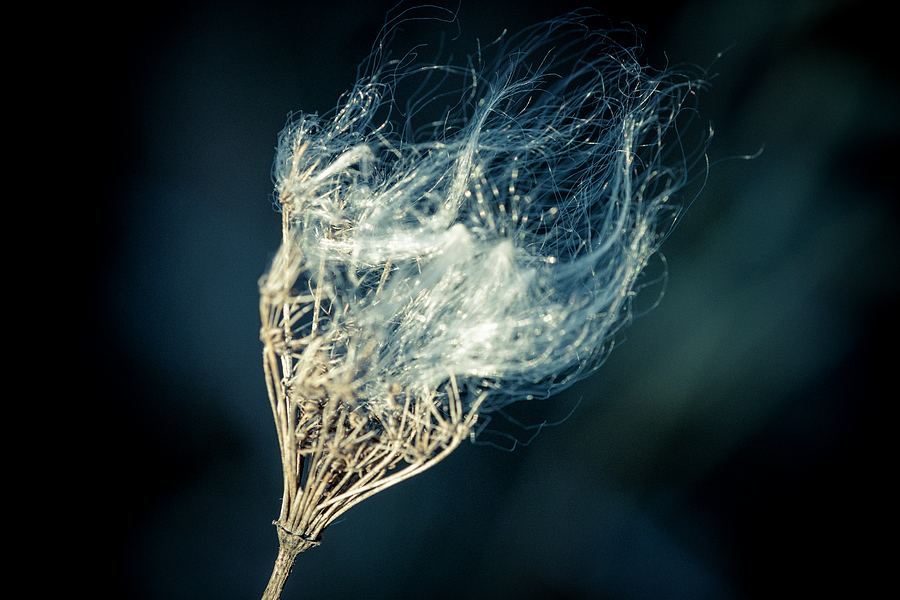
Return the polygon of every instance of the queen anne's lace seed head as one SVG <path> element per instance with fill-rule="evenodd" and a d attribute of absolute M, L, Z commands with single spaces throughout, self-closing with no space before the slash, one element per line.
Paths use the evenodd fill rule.
<path fill-rule="evenodd" d="M 699 83 L 667 72 L 655 73 L 637 63 L 634 53 L 589 27 L 586 14 L 573 14 L 488 45 L 462 67 L 416 63 L 412 55 L 390 61 L 383 37 L 362 77 L 331 115 L 297 115 L 282 133 L 274 169 L 278 206 L 283 214 L 283 243 L 260 283 L 264 369 L 281 449 L 285 486 L 278 526 L 281 549 L 265 598 L 276 598 L 296 554 L 316 544 L 325 528 L 354 504 L 441 461 L 471 434 L 479 415 L 523 398 L 546 397 L 595 370 L 609 351 L 614 334 L 627 322 L 638 279 L 678 213 L 670 198 L 685 184 L 688 163 L 675 120 Z"/>

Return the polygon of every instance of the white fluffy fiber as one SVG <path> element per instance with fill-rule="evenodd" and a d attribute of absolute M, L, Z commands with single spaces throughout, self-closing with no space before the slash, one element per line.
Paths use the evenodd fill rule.
<path fill-rule="evenodd" d="M 360 404 L 386 409 L 399 389 L 415 397 L 438 397 L 448 392 L 451 378 L 470 402 L 486 390 L 492 391 L 481 409 L 489 411 L 521 398 L 549 396 L 589 373 L 602 361 L 613 335 L 630 317 L 630 303 L 640 274 L 674 220 L 672 197 L 685 182 L 688 163 L 675 120 L 699 84 L 687 77 L 640 66 L 633 50 L 613 43 L 608 32 L 591 29 L 592 16 L 575 13 L 483 47 L 462 66 L 416 64 L 413 54 L 391 61 L 383 38 L 360 80 L 331 115 L 297 115 L 282 133 L 274 173 L 280 206 L 290 217 L 284 240 L 300 251 L 291 268 L 277 258 L 268 277 L 286 278 L 299 294 L 318 289 L 324 300 L 313 332 L 309 314 L 296 325 L 294 337 L 319 336 L 329 353 L 333 379 L 349 385 Z"/>

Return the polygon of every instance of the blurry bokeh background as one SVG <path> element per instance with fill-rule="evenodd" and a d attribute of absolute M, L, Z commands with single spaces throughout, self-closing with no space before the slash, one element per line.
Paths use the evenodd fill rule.
<path fill-rule="evenodd" d="M 664 247 L 670 279 L 661 305 L 635 322 L 602 369 L 569 392 L 519 415 L 529 425 L 569 418 L 511 452 L 468 443 L 431 471 L 363 502 L 326 531 L 322 545 L 299 557 L 284 599 L 740 599 L 772 596 L 812 597 L 822 590 L 866 590 L 878 568 L 876 540 L 894 523 L 881 512 L 891 464 L 883 405 L 894 395 L 886 373 L 896 358 L 898 258 L 896 171 L 900 89 L 883 13 L 842 0 L 700 0 L 662 3 L 463 1 L 451 31 L 468 47 L 589 3 L 614 23 L 641 28 L 646 62 L 656 67 L 687 62 L 708 68 L 712 87 L 700 97 L 700 123 L 715 126 L 706 185 Z M 282 494 L 279 456 L 262 374 L 256 281 L 279 242 L 280 220 L 272 207 L 270 169 L 277 137 L 290 111 L 326 112 L 352 83 L 394 0 L 186 2 L 171 12 L 151 8 L 129 27 L 113 28 L 101 59 L 113 86 L 110 192 L 96 212 L 96 303 L 91 316 L 104 357 L 100 390 L 117 425 L 103 442 L 108 452 L 93 504 L 105 517 L 96 525 L 113 597 L 137 599 L 261 597 L 278 549 L 274 526 Z M 429 29 L 409 26 L 409 39 L 435 44 Z"/>

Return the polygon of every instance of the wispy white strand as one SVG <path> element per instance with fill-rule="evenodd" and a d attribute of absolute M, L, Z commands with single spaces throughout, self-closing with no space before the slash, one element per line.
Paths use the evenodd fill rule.
<path fill-rule="evenodd" d="M 526 397 L 546 397 L 590 373 L 602 362 L 613 335 L 630 319 L 630 303 L 640 274 L 661 242 L 677 210 L 671 198 L 685 184 L 690 158 L 682 152 L 676 119 L 700 83 L 669 72 L 655 73 L 639 64 L 632 50 L 613 43 L 605 31 L 592 30 L 589 14 L 570 14 L 484 48 L 463 67 L 415 64 L 413 55 L 392 61 L 383 42 L 371 57 L 370 66 L 332 115 L 297 115 L 282 133 L 274 173 L 280 205 L 290 216 L 285 242 L 299 248 L 299 257 L 288 264 L 284 247 L 267 275 L 304 293 L 318 289 L 324 296 L 317 334 L 327 340 L 332 357 L 331 378 L 349 382 L 359 403 L 382 412 L 393 403 L 393 391 L 440 398 L 452 376 L 471 399 L 492 390 L 481 410 L 489 411 Z M 297 324 L 297 338 L 310 334 L 308 317 Z M 416 90 L 412 97 L 399 97 L 401 87 Z"/>

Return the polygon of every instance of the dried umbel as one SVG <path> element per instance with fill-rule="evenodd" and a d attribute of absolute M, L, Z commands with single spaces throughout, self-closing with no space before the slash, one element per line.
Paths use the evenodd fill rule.
<path fill-rule="evenodd" d="M 521 399 L 549 396 L 591 372 L 604 359 L 614 333 L 630 319 L 630 304 L 640 275 L 678 213 L 669 200 L 684 185 L 688 166 L 675 122 L 699 84 L 686 76 L 653 72 L 638 63 L 632 50 L 613 43 L 606 32 L 591 29 L 589 15 L 571 14 L 484 47 L 463 66 L 417 64 L 413 54 L 390 60 L 384 35 L 354 87 L 331 115 L 297 115 L 282 133 L 274 171 L 284 240 L 260 284 L 265 373 L 282 455 L 285 487 L 278 527 L 281 551 L 266 597 L 277 597 L 296 554 L 317 543 L 326 526 L 356 503 L 439 462 L 475 431 L 478 417 Z"/>

